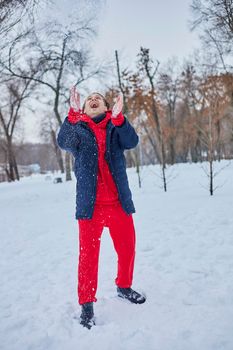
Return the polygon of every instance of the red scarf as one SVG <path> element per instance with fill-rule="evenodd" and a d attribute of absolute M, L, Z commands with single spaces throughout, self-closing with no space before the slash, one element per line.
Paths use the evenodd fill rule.
<path fill-rule="evenodd" d="M 111 111 L 107 111 L 104 119 L 98 123 L 95 123 L 89 116 L 84 113 L 80 112 L 75 112 L 72 108 L 68 115 L 68 119 L 73 125 L 79 121 L 86 122 L 91 129 L 94 133 L 96 137 L 98 148 L 98 166 L 97 183 L 96 204 L 113 204 L 118 202 L 118 193 L 117 188 L 114 181 L 108 165 L 104 157 L 106 149 L 106 127 L 109 120 L 113 120 L 111 117 Z M 118 123 L 124 121 L 124 117 L 121 115 L 119 115 L 120 119 L 114 118 Z"/>

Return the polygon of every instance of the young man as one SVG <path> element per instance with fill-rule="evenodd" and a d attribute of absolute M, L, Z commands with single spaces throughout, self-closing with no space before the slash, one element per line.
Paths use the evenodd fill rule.
<path fill-rule="evenodd" d="M 57 138 L 58 145 L 63 149 L 72 153 L 75 159 L 74 170 L 77 181 L 76 190 L 76 217 L 79 227 L 79 253 L 78 276 L 78 297 L 82 310 L 80 320 L 82 325 L 90 329 L 94 322 L 93 302 L 97 301 L 96 297 L 100 240 L 103 228 L 108 226 L 118 258 L 118 272 L 115 280 L 118 296 L 127 299 L 133 303 L 140 304 L 145 302 L 145 297 L 131 289 L 133 275 L 135 252 L 135 232 L 132 214 L 135 210 L 130 189 L 128 183 L 124 150 L 134 148 L 138 142 L 138 137 L 135 131 L 126 118 L 122 115 L 123 99 L 119 96 L 111 112 L 109 104 L 100 93 L 92 93 L 85 101 L 81 111 L 80 106 L 80 96 L 73 86 L 71 90 L 69 114 L 62 125 Z"/>

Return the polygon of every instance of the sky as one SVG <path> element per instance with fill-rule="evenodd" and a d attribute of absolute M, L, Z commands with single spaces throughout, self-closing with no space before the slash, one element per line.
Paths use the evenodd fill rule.
<path fill-rule="evenodd" d="M 171 1 L 165 0 L 161 1 L 155 0 L 108 0 L 102 10 L 98 36 L 94 45 L 94 52 L 98 57 L 114 56 L 114 50 L 122 51 L 124 58 L 130 62 L 134 60 L 141 46 L 150 48 L 152 56 L 162 62 L 166 61 L 174 55 L 182 59 L 193 53 L 193 49 L 199 45 L 198 36 L 196 33 L 191 33 L 188 22 L 191 18 L 190 4 L 190 0 L 181 0 Z"/>
<path fill-rule="evenodd" d="M 116 49 L 123 54 L 124 59 L 130 63 L 135 57 L 141 46 L 150 48 L 152 56 L 163 62 L 175 55 L 181 59 L 192 54 L 194 48 L 199 46 L 198 34 L 190 31 L 189 22 L 192 18 L 190 7 L 191 0 L 175 0 L 177 1 L 159 0 L 99 0 L 94 1 L 88 0 L 80 0 L 84 4 L 84 8 L 85 14 L 92 13 L 97 18 L 98 26 L 98 31 L 97 36 L 92 46 L 93 54 L 101 59 L 106 58 L 114 58 L 114 52 Z M 57 15 L 64 24 L 67 21 L 73 11 L 77 6 L 77 0 L 56 0 L 57 11 Z"/>
<path fill-rule="evenodd" d="M 56 0 L 55 6 L 46 12 L 48 16 L 57 18 L 62 24 L 69 23 L 76 13 L 83 16 L 90 15 L 96 19 L 97 29 L 97 34 L 91 43 L 91 49 L 94 55 L 100 62 L 104 60 L 109 61 L 115 61 L 114 51 L 118 49 L 122 68 L 130 67 L 135 64 L 137 54 L 142 46 L 150 49 L 151 55 L 154 59 L 159 60 L 160 64 L 166 63 L 167 60 L 175 56 L 182 62 L 184 58 L 190 57 L 195 49 L 201 46 L 198 38 L 198 34 L 190 31 L 189 21 L 192 17 L 190 7 L 191 0 L 175 0 L 177 1 L 159 0 L 84 0 Z M 39 141 L 39 137 L 36 133 L 35 124 L 35 118 L 31 117 L 25 124 L 25 140 L 34 142 Z M 43 18 L 46 19 L 43 11 Z"/>

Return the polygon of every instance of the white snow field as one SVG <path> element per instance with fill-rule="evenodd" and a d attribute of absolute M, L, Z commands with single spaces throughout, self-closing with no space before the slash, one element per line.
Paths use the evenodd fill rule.
<path fill-rule="evenodd" d="M 80 307 L 77 302 L 76 288 L 77 283 L 78 235 L 77 223 L 74 218 L 75 202 L 75 181 L 58 184 L 45 180 L 45 176 L 39 175 L 23 179 L 18 183 L 0 183 L 1 280 L 0 297 L 0 350 L 7 350 L 213 350 L 233 350 L 233 163 L 223 161 L 214 165 L 216 169 L 226 166 L 215 179 L 219 187 L 212 198 L 209 194 L 207 179 L 200 164 L 180 164 L 168 169 L 167 173 L 174 178 L 169 182 L 167 194 L 160 187 L 159 166 L 144 167 L 142 172 L 143 184 L 139 190 L 135 169 L 128 169 L 129 179 L 137 212 L 134 215 L 137 237 L 137 247 L 133 288 L 147 294 L 147 302 L 142 305 L 134 305 L 117 297 L 114 282 L 116 272 L 117 258 L 107 229 L 105 228 L 102 236 L 99 269 L 98 301 L 95 305 L 96 325 L 90 330 L 83 328 L 79 323 Z"/>

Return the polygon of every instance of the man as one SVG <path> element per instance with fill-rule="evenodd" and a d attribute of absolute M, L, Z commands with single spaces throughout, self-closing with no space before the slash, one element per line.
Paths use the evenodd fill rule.
<path fill-rule="evenodd" d="M 77 181 L 76 191 L 76 217 L 79 227 L 79 254 L 78 277 L 78 298 L 82 309 L 81 316 L 81 324 L 90 329 L 94 323 L 93 302 L 97 301 L 96 297 L 100 240 L 103 228 L 108 227 L 118 258 L 118 272 L 115 280 L 118 296 L 126 299 L 133 303 L 140 304 L 145 302 L 146 298 L 131 288 L 133 277 L 135 250 L 135 232 L 132 214 L 135 210 L 130 189 L 128 183 L 124 150 L 134 148 L 138 142 L 138 137 L 134 129 L 122 113 L 123 101 L 122 96 L 118 97 L 112 111 L 108 109 L 110 105 L 100 93 L 93 93 L 86 98 L 82 110 L 80 108 L 80 97 L 74 86 L 71 90 L 70 103 L 70 109 L 67 117 L 62 125 L 57 138 L 58 145 L 63 149 L 72 153 L 75 159 L 74 170 Z"/>

